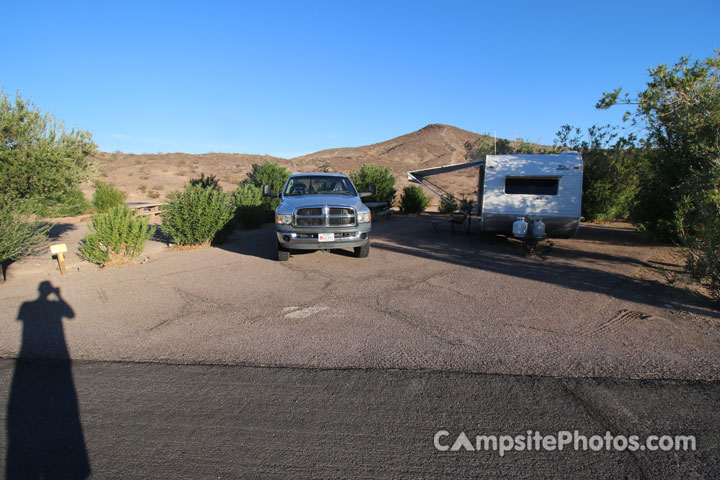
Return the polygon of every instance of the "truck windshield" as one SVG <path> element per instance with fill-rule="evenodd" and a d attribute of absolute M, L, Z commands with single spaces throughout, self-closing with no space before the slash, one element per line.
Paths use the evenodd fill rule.
<path fill-rule="evenodd" d="M 358 195 L 354 187 L 347 177 L 333 176 L 297 176 L 290 179 L 287 184 L 284 195 L 289 196 L 316 194 Z"/>

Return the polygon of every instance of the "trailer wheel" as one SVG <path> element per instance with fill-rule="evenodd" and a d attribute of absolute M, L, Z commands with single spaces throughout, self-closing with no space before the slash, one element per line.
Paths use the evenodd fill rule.
<path fill-rule="evenodd" d="M 535 252 L 538 245 L 538 243 L 537 239 L 533 238 L 527 238 L 524 243 L 525 246 L 527 250 L 531 254 Z"/>
<path fill-rule="evenodd" d="M 354 253 L 357 258 L 364 258 L 368 257 L 370 248 L 370 244 L 369 242 L 359 247 L 354 247 Z"/>
<path fill-rule="evenodd" d="M 290 257 L 290 250 L 284 247 L 278 242 L 277 245 L 277 257 L 278 261 L 288 261 Z"/>

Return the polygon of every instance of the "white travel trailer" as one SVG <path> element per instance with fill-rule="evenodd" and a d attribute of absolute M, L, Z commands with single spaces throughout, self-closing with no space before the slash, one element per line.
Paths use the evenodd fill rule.
<path fill-rule="evenodd" d="M 528 154 L 504 155 L 488 155 L 482 159 L 470 162 L 407 172 L 409 181 L 422 184 L 447 202 L 449 194 L 429 180 L 430 176 L 476 167 L 480 170 L 478 187 L 477 214 L 480 218 L 480 231 L 510 234 L 526 240 L 531 245 L 546 236 L 569 237 L 575 235 L 579 226 L 581 211 L 583 164 L 581 155 L 573 150 L 559 154 L 532 155 Z M 460 211 L 469 218 L 471 211 Z"/>

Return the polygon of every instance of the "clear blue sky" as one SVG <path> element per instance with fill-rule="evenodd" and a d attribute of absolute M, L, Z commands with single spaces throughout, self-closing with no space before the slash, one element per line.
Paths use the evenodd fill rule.
<path fill-rule="evenodd" d="M 89 129 L 102 150 L 132 152 L 229 152 L 267 154 L 288 157 L 328 148 L 369 144 L 411 132 L 431 123 L 445 123 L 472 131 L 550 143 L 561 124 L 582 126 L 617 122 L 623 111 L 598 112 L 593 106 L 603 92 L 621 86 L 635 92 L 647 82 L 647 68 L 662 63 L 674 63 L 682 54 L 704 59 L 720 46 L 720 0 L 564 2 L 518 1 L 347 1 L 241 2 L 64 1 L 0 0 L 0 85 L 12 96 L 16 90 L 72 127 Z"/>

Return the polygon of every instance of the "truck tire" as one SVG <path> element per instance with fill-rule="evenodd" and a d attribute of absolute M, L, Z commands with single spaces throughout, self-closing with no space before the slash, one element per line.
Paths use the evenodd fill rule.
<path fill-rule="evenodd" d="M 369 242 L 359 247 L 354 247 L 354 253 L 357 258 L 364 258 L 368 257 L 370 248 L 370 244 Z"/>
<path fill-rule="evenodd" d="M 290 257 L 290 251 L 284 247 L 278 242 L 277 245 L 277 257 L 278 261 L 288 261 Z"/>

